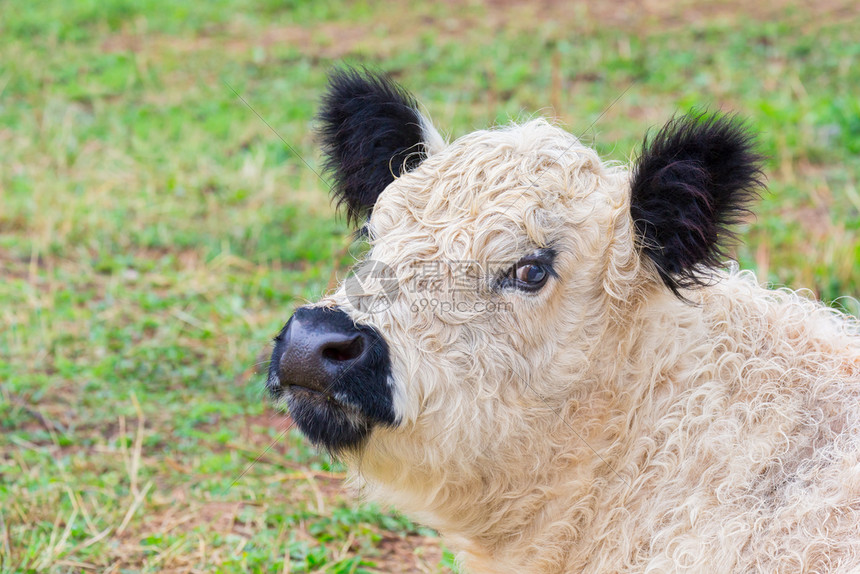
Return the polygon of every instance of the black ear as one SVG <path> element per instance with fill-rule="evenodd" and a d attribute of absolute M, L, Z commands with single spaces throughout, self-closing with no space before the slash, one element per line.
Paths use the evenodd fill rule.
<path fill-rule="evenodd" d="M 707 284 L 709 276 L 708 268 L 718 266 L 725 255 L 723 242 L 735 238 L 730 227 L 740 222 L 763 185 L 763 175 L 760 168 L 762 157 L 755 153 L 752 138 L 743 124 L 731 116 L 698 114 L 673 118 L 649 141 L 647 137 L 632 175 L 631 212 L 644 253 L 653 260 L 664 283 L 678 296 L 680 288 L 688 288 Z"/>
<path fill-rule="evenodd" d="M 331 73 L 328 90 L 322 101 L 322 108 L 317 117 L 323 150 L 326 156 L 325 167 L 334 178 L 332 191 L 339 207 L 345 203 L 348 221 L 357 222 L 371 211 L 380 193 L 401 173 L 413 169 L 426 157 L 425 130 L 432 129 L 420 114 L 415 99 L 405 90 L 385 75 L 355 68 L 340 68 Z"/>

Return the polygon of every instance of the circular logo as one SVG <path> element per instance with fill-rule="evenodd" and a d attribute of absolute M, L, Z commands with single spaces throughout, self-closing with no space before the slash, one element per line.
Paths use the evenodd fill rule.
<path fill-rule="evenodd" d="M 377 313 L 387 310 L 392 304 L 399 292 L 399 283 L 393 270 L 382 262 L 374 260 L 367 260 L 351 270 L 344 283 L 345 294 L 348 301 L 358 310 L 364 313 Z"/>

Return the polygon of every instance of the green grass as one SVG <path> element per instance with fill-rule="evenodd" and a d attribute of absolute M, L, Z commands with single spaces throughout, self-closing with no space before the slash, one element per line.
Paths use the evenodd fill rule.
<path fill-rule="evenodd" d="M 593 3 L 589 9 L 558 4 L 555 12 L 513 7 L 503 14 L 473 2 L 392 10 L 370 3 L 324 3 L 228 0 L 190 5 L 148 0 L 31 3 L 9 0 L 0 23 L 0 459 L 0 566 L 3 572 L 145 571 L 300 572 L 450 571 L 452 561 L 432 533 L 391 512 L 353 499 L 342 487 L 343 468 L 309 447 L 293 430 L 280 439 L 286 420 L 268 407 L 254 366 L 265 359 L 269 340 L 299 303 L 317 298 L 350 263 L 348 229 L 332 212 L 323 182 L 280 140 L 281 136 L 318 171 L 310 122 L 329 67 L 341 58 L 382 67 L 416 92 L 437 124 L 451 136 L 534 114 L 553 115 L 609 158 L 626 161 L 634 153 L 646 130 L 691 107 L 737 111 L 760 133 L 771 190 L 746 230 L 737 258 L 766 282 L 811 290 L 827 301 L 860 294 L 860 22 L 849 3 L 834 15 L 791 5 L 754 17 L 740 15 L 735 3 L 703 16 L 676 8 L 628 20 Z M 277 135 L 234 95 L 233 88 L 273 127 Z M 850 312 L 859 312 L 855 301 L 841 300 Z"/>

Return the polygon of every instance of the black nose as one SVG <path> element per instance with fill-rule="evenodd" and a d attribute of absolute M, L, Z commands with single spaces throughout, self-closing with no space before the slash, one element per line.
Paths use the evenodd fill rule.
<path fill-rule="evenodd" d="M 339 380 L 347 369 L 361 369 L 361 364 L 369 353 L 365 353 L 370 343 L 368 334 L 357 327 L 347 314 L 338 309 L 312 307 L 298 309 L 280 336 L 280 356 L 277 360 L 278 377 L 281 387 L 298 387 L 328 395 L 335 389 Z"/>
<path fill-rule="evenodd" d="M 371 325 L 357 324 L 343 311 L 337 308 L 303 307 L 296 310 L 275 341 L 267 383 L 271 396 L 282 404 L 286 402 L 292 417 L 302 431 L 312 442 L 323 445 L 333 451 L 357 447 L 367 439 L 375 425 L 395 426 L 397 421 L 393 403 L 389 349 L 383 336 Z"/>

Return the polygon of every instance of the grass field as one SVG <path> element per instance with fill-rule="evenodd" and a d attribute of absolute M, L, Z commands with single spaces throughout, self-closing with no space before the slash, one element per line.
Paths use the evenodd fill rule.
<path fill-rule="evenodd" d="M 772 284 L 805 289 L 856 314 L 860 284 L 860 9 L 855 1 L 777 2 L 743 12 L 750 2 L 722 1 L 701 8 L 690 2 L 544 2 L 524 7 L 509 1 L 414 3 L 409 9 L 374 3 L 230 0 L 188 5 L 161 0 L 5 1 L 0 23 L 0 550 L 1 572 L 449 572 L 454 561 L 432 532 L 390 511 L 363 503 L 342 489 L 343 467 L 308 446 L 267 404 L 260 374 L 271 339 L 297 304 L 320 297 L 350 263 L 348 228 L 332 214 L 325 186 L 294 152 L 318 169 L 311 119 L 329 67 L 342 58 L 386 69 L 417 94 L 436 123 L 453 138 L 475 129 L 537 114 L 553 116 L 611 159 L 632 157 L 646 130 L 691 107 L 737 111 L 758 131 L 771 187 L 735 256 Z"/>

